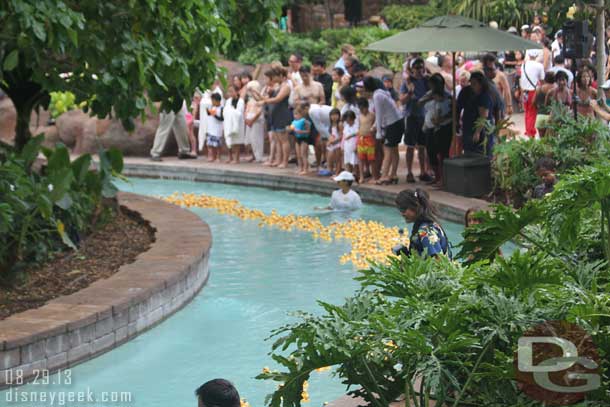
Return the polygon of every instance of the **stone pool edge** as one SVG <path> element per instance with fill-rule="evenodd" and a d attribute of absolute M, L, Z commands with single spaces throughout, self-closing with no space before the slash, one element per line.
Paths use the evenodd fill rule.
<path fill-rule="evenodd" d="M 120 204 L 138 213 L 156 230 L 155 241 L 149 250 L 139 255 L 134 263 L 124 265 L 111 277 L 97 281 L 85 288 L 70 295 L 59 297 L 38 308 L 18 313 L 0 321 L 0 390 L 8 387 L 7 380 L 21 376 L 24 382 L 42 378 L 43 373 L 66 369 L 98 356 L 119 346 L 158 324 L 190 302 L 206 283 L 209 276 L 208 264 L 212 238 L 209 226 L 192 212 L 151 197 L 121 192 L 118 197 Z"/>
<path fill-rule="evenodd" d="M 217 168 L 211 168 L 206 164 L 199 166 L 190 163 L 181 165 L 177 162 L 163 163 L 144 162 L 137 159 L 126 158 L 123 171 L 123 175 L 132 177 L 161 179 L 170 179 L 231 184 L 318 194 L 329 196 L 337 187 L 329 178 L 305 177 L 280 173 L 276 174 L 263 171 L 241 170 L 233 166 L 229 169 L 222 165 Z M 463 225 L 465 212 L 471 207 L 484 208 L 488 207 L 489 203 L 483 200 L 458 196 L 444 191 L 430 190 L 431 200 L 436 206 L 442 218 Z M 364 202 L 385 205 L 394 206 L 394 201 L 399 189 L 367 184 L 368 185 L 355 185 L 354 189 L 360 194 Z M 411 186 L 404 186 L 415 189 L 415 185 Z"/>

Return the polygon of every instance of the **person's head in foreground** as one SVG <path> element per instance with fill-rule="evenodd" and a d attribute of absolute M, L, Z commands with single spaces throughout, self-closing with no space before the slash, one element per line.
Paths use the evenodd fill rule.
<path fill-rule="evenodd" d="M 471 73 L 470 83 L 473 90 L 476 94 L 481 94 L 485 92 L 488 92 L 489 88 L 489 83 L 487 79 L 482 72 L 476 71 Z"/>
<path fill-rule="evenodd" d="M 554 185 L 556 178 L 555 174 L 556 170 L 554 160 L 548 157 L 544 157 L 539 159 L 536 163 L 536 173 L 540 178 L 544 184 L 544 185 L 549 186 Z"/>
<path fill-rule="evenodd" d="M 444 255 L 451 257 L 451 253 L 449 247 L 449 242 L 446 234 L 437 219 L 437 214 L 435 209 L 431 203 L 427 192 L 418 188 L 414 190 L 407 189 L 400 192 L 397 196 L 395 202 L 401 214 L 408 223 L 413 223 L 410 239 L 410 244 L 408 252 L 433 257 Z M 396 255 L 397 250 L 393 250 Z"/>
<path fill-rule="evenodd" d="M 481 223 L 480 213 L 482 210 L 482 208 L 476 207 L 471 207 L 466 211 L 465 216 L 465 227 L 467 228 L 472 225 L 476 225 Z"/>
<path fill-rule="evenodd" d="M 333 178 L 333 179 L 338 185 L 344 193 L 347 193 L 351 188 L 351 186 L 355 180 L 354 176 L 351 172 L 347 171 L 342 171 L 339 175 Z"/>
<path fill-rule="evenodd" d="M 568 76 L 565 72 L 560 70 L 555 75 L 555 82 L 558 89 L 563 90 L 567 88 L 568 82 Z"/>
<path fill-rule="evenodd" d="M 224 379 L 214 379 L 205 383 L 196 389 L 195 393 L 198 399 L 198 407 L 240 407 L 241 403 L 239 393 L 232 383 Z"/>
<path fill-rule="evenodd" d="M 396 197 L 395 202 L 402 216 L 408 223 L 419 222 L 437 222 L 437 212 L 430 201 L 428 193 L 424 190 L 419 188 L 414 189 L 407 189 L 400 192 Z"/>

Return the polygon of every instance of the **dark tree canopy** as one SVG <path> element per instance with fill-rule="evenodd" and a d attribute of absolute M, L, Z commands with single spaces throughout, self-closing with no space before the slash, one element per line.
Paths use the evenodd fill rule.
<path fill-rule="evenodd" d="M 208 86 L 216 75 L 216 59 L 219 54 L 232 54 L 243 48 L 265 40 L 270 21 L 280 8 L 281 0 L 110 0 L 104 1 L 80 0 L 0 0 L 0 86 L 13 101 L 18 113 L 16 146 L 21 148 L 29 137 L 28 123 L 32 109 L 48 104 L 48 91 L 67 90 L 76 94 L 77 102 L 89 100 L 89 108 L 93 114 L 102 117 L 112 114 L 122 119 L 126 127 L 130 127 L 131 119 L 141 114 L 151 101 L 162 101 L 162 108 L 177 110 L 184 99 L 188 99 L 197 86 Z"/>

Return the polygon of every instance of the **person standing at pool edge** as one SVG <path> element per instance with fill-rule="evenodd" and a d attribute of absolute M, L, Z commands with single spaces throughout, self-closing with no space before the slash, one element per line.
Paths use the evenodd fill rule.
<path fill-rule="evenodd" d="M 397 196 L 395 202 L 403 218 L 409 223 L 413 223 L 413 227 L 410 239 L 410 246 L 406 253 L 413 254 L 415 250 L 420 255 L 424 255 L 434 257 L 441 255 L 445 255 L 451 257 L 447 235 L 438 220 L 438 216 L 436 210 L 430 201 L 427 192 L 418 188 L 414 190 L 407 189 L 400 192 Z"/>
<path fill-rule="evenodd" d="M 340 211 L 347 211 L 360 209 L 362 206 L 362 202 L 360 196 L 350 188 L 355 179 L 354 175 L 350 172 L 346 171 L 342 171 L 334 180 L 340 188 L 332 193 L 331 201 L 328 207 L 314 209 L 324 209 Z"/>
<path fill-rule="evenodd" d="M 232 383 L 224 379 L 214 379 L 205 383 L 195 390 L 195 394 L 198 400 L 198 407 L 241 407 L 241 402 L 239 393 Z"/>

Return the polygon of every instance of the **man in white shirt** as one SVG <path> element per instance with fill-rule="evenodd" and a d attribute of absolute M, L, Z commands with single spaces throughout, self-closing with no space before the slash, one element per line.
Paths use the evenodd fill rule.
<path fill-rule="evenodd" d="M 191 147 L 189 143 L 187 126 L 186 121 L 186 115 L 187 109 L 184 101 L 181 110 L 177 112 L 169 111 L 164 111 L 160 112 L 159 126 L 156 131 L 153 146 L 150 152 L 150 159 L 153 161 L 162 161 L 161 156 L 170 134 L 173 133 L 179 148 L 178 159 L 196 159 L 197 157 L 190 153 Z"/>
<path fill-rule="evenodd" d="M 570 90 L 572 86 L 572 82 L 574 78 L 573 74 L 565 65 L 565 59 L 562 55 L 558 55 L 556 56 L 555 56 L 553 61 L 555 65 L 549 70 L 556 74 L 557 72 L 561 71 L 565 72 L 568 77 L 568 87 Z"/>
<path fill-rule="evenodd" d="M 545 72 L 542 63 L 535 61 L 542 52 L 543 51 L 536 49 L 529 49 L 526 53 L 527 57 L 522 66 L 522 74 L 520 78 L 520 86 L 524 93 L 525 97 L 524 107 L 525 111 L 525 134 L 533 139 L 536 134 L 536 129 L 535 124 L 537 113 L 537 109 L 535 103 L 537 84 L 544 79 Z"/>
<path fill-rule="evenodd" d="M 564 46 L 563 43 L 564 39 L 563 38 L 563 32 L 562 30 L 558 30 L 555 35 L 555 39 L 552 43 L 551 46 L 552 60 L 553 58 L 553 62 L 557 56 L 561 54 Z"/>
<path fill-rule="evenodd" d="M 342 55 L 336 63 L 334 67 L 343 69 L 344 72 L 347 72 L 347 68 L 345 64 L 345 63 L 347 59 L 348 58 L 353 56 L 355 52 L 355 48 L 351 45 L 350 44 L 346 44 L 341 47 L 341 51 Z"/>

